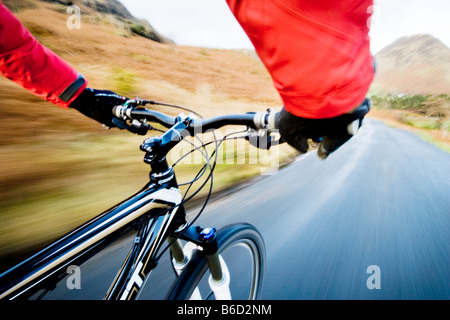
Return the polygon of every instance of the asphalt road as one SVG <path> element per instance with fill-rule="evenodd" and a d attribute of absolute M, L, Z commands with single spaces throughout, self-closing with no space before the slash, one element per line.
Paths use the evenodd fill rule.
<path fill-rule="evenodd" d="M 267 262 L 262 299 L 450 299 L 450 155 L 423 141 L 413 134 L 386 126 L 369 118 L 361 131 L 337 152 L 322 162 L 313 152 L 301 157 L 294 163 L 210 204 L 198 223 L 204 226 L 222 226 L 237 222 L 252 223 L 262 234 L 266 244 Z M 122 252 L 126 252 L 127 245 L 119 243 L 82 269 L 82 290 L 57 290 L 48 298 L 67 299 L 73 298 L 98 299 L 107 288 L 109 279 L 121 264 Z M 141 298 L 162 299 L 174 276 L 165 258 L 149 280 L 150 288 Z"/>

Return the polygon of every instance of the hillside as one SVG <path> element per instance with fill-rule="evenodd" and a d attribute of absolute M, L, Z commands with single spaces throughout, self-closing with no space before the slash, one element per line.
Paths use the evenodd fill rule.
<path fill-rule="evenodd" d="M 118 28 L 128 32 L 137 34 L 152 40 L 163 43 L 172 43 L 172 41 L 159 34 L 146 20 L 136 18 L 117 0 L 41 0 L 39 1 L 55 4 L 57 8 L 62 11 L 71 5 L 75 5 L 79 7 L 82 15 L 85 20 L 87 17 L 91 20 L 101 20 L 106 21 Z M 3 0 L 3 3 L 12 10 L 16 12 L 25 9 L 35 8 L 42 5 L 34 0 Z"/>
<path fill-rule="evenodd" d="M 377 67 L 377 73 L 371 91 L 377 94 L 406 94 L 410 95 L 419 94 L 450 94 L 450 49 L 437 39 L 429 35 L 416 35 L 400 38 L 384 48 L 376 55 Z"/>

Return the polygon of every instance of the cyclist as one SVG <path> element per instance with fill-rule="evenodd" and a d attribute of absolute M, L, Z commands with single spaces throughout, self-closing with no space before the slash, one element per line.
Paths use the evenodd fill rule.
<path fill-rule="evenodd" d="M 284 104 L 278 116 L 281 138 L 304 154 L 308 149 L 307 139 L 322 140 L 318 153 L 321 158 L 325 158 L 353 136 L 347 126 L 357 120 L 360 125 L 370 106 L 365 98 L 374 74 L 373 60 L 369 47 L 368 26 L 373 0 L 266 0 L 254 1 L 226 0 L 231 10 L 251 40 L 259 56 L 271 75 Z M 87 81 L 62 59 L 39 43 L 0 2 L 0 70 L 2 74 L 50 102 L 65 107 L 71 107 L 109 127 L 115 127 L 111 110 L 113 106 L 123 103 L 127 98 L 108 91 L 87 88 Z"/>

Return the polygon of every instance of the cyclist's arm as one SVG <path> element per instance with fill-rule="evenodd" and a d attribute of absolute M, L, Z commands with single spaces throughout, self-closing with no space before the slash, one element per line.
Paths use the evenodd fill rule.
<path fill-rule="evenodd" d="M 39 43 L 33 36 L 9 10 L 0 2 L 0 73 L 4 76 L 15 82 L 36 95 L 54 104 L 67 108 L 70 104 L 83 90 L 87 85 L 87 81 L 73 68 L 66 62 L 49 49 Z"/>
<path fill-rule="evenodd" d="M 336 117 L 351 111 L 364 100 L 374 75 L 373 60 L 370 50 L 370 45 L 368 21 L 372 11 L 373 0 L 268 0 L 252 1 L 226 0 L 232 12 L 252 42 L 258 55 L 271 75 L 286 110 L 298 117 L 317 119 Z"/>

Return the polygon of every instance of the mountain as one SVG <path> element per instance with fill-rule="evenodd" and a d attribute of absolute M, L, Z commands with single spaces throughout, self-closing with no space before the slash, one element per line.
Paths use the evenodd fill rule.
<path fill-rule="evenodd" d="M 120 1 L 116 0 L 40 0 L 40 2 L 46 2 L 58 4 L 64 8 L 72 5 L 76 5 L 81 9 L 81 13 L 95 19 L 103 18 L 109 20 L 109 22 L 115 26 L 129 31 L 149 39 L 162 43 L 172 43 L 172 41 L 161 35 L 152 27 L 148 21 L 142 19 L 138 19 L 133 16 Z M 39 6 L 35 1 L 27 0 L 3 0 L 2 2 L 13 11 L 29 8 L 33 8 Z"/>
<path fill-rule="evenodd" d="M 377 73 L 371 91 L 377 94 L 450 94 L 450 50 L 447 46 L 437 39 L 429 35 L 419 34 L 400 38 L 384 48 L 375 57 L 377 64 Z"/>
<path fill-rule="evenodd" d="M 71 4 L 82 5 L 88 8 L 90 8 L 98 12 L 111 14 L 127 19 L 133 20 L 135 19 L 129 12 L 124 5 L 123 5 L 117 0 L 90 0 L 72 1 L 64 0 L 66 1 L 60 0 L 45 0 L 51 2 L 66 2 L 67 4 Z"/>

